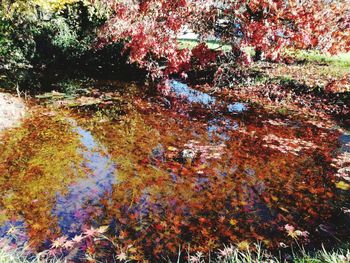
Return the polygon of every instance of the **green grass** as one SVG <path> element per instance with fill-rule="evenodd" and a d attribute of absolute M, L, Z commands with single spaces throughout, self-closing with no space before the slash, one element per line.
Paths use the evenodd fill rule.
<path fill-rule="evenodd" d="M 350 70 L 350 53 L 343 53 L 336 55 L 325 54 L 318 51 L 313 50 L 309 51 L 302 50 L 300 51 L 288 51 L 285 53 L 295 55 L 298 59 L 302 60 L 306 60 L 308 62 L 312 62 L 330 64 L 338 67 L 349 68 Z M 232 46 L 219 42 L 221 41 L 212 40 L 210 41 L 205 41 L 210 49 L 215 49 L 225 51 L 230 51 Z M 192 49 L 200 43 L 200 41 L 195 39 L 182 39 L 178 39 L 181 49 L 187 48 Z M 253 48 L 247 48 L 247 52 L 252 55 L 254 55 L 254 51 Z"/>
<path fill-rule="evenodd" d="M 308 62 L 312 62 L 328 64 L 335 65 L 333 66 L 348 68 L 350 71 L 350 53 L 341 53 L 337 55 L 333 55 L 321 53 L 318 51 L 299 51 L 295 52 L 296 57 L 301 60 L 305 60 Z"/>
<path fill-rule="evenodd" d="M 24 253 L 24 251 L 17 250 L 13 251 L 8 251 L 2 250 L 0 247 L 0 263 L 66 263 L 66 261 L 63 261 L 59 259 L 41 259 L 39 255 L 31 257 L 26 257 Z"/>
<path fill-rule="evenodd" d="M 39 260 L 37 259 L 28 259 L 25 255 L 25 250 L 21 251 L 22 250 L 7 251 L 9 250 L 0 249 L 0 263 L 39 263 Z"/>
<path fill-rule="evenodd" d="M 206 45 L 207 44 L 209 49 L 225 51 L 229 51 L 231 50 L 231 46 L 229 45 L 220 43 L 219 41 L 212 40 L 210 41 L 206 41 Z M 198 40 L 193 39 L 178 39 L 180 45 L 180 49 L 182 49 L 187 48 L 191 50 L 192 49 L 200 43 L 202 43 Z"/>
<path fill-rule="evenodd" d="M 2 248 L 0 245 L 0 263 L 66 263 L 60 259 L 56 258 L 45 259 L 44 254 L 49 251 L 40 252 L 42 253 L 32 254 L 28 255 L 29 247 L 26 245 L 21 246 L 21 247 L 10 249 L 4 242 L 0 242 L 2 246 Z M 0 241 L 2 241 L 1 238 Z"/>
<path fill-rule="evenodd" d="M 292 253 L 288 261 L 281 258 L 281 256 L 274 256 L 269 252 L 262 248 L 261 244 L 255 244 L 251 250 L 243 250 L 233 246 L 230 247 L 230 254 L 227 256 L 220 256 L 220 251 L 211 255 L 212 259 L 200 253 L 190 255 L 189 260 L 185 261 L 178 260 L 176 263 L 184 262 L 184 263 L 228 263 L 284 263 L 288 262 L 301 263 L 350 263 L 350 246 L 348 245 L 340 249 L 329 251 L 325 250 L 324 248 L 311 254 L 306 252 L 303 248 L 299 248 Z M 6 251 L 0 248 L 0 263 L 62 263 L 66 261 L 58 259 L 40 260 L 40 255 L 31 259 L 25 258 L 25 250 L 21 251 L 20 250 Z M 173 263 L 170 260 L 169 263 Z"/>

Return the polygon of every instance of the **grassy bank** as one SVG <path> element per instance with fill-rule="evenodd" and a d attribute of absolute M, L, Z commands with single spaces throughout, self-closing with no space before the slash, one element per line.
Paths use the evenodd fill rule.
<path fill-rule="evenodd" d="M 208 48 L 213 49 L 215 49 L 225 51 L 229 51 L 231 50 L 231 46 L 229 45 L 223 44 L 219 41 L 215 40 L 208 40 L 210 41 L 206 41 Z M 192 49 L 200 43 L 200 41 L 195 39 L 178 39 L 180 45 L 180 49 L 189 48 L 187 49 Z"/>
<path fill-rule="evenodd" d="M 176 263 L 184 262 L 189 263 L 265 263 L 284 263 L 288 262 L 301 263 L 346 263 L 350 262 L 350 246 L 348 245 L 344 248 L 328 251 L 324 248 L 312 253 L 307 252 L 301 248 L 295 249 L 290 255 L 278 256 L 274 256 L 268 251 L 263 249 L 260 244 L 256 244 L 249 249 L 245 248 L 241 248 L 234 246 L 227 247 L 214 253 L 210 256 L 206 256 L 201 253 L 197 253 L 192 255 L 188 255 L 185 260 L 178 259 Z M 42 259 L 42 255 L 38 254 L 30 257 L 25 256 L 26 254 L 26 249 L 20 250 L 14 250 L 12 251 L 0 249 L 0 263 L 41 263 L 45 262 L 52 263 L 74 262 L 63 258 L 46 259 Z M 114 262 L 129 262 L 133 261 L 132 258 L 120 258 L 117 256 Z M 82 262 L 102 262 L 100 261 L 90 261 L 84 258 Z M 167 262 L 171 263 L 172 261 L 165 260 L 162 262 Z"/>
<path fill-rule="evenodd" d="M 324 64 L 331 64 L 335 66 L 343 67 L 349 69 L 350 67 L 350 53 L 341 53 L 337 55 L 324 54 L 318 51 L 312 50 L 302 50 L 298 51 L 290 51 L 286 53 L 293 55 L 299 60 L 307 62 L 317 63 Z M 219 49 L 223 51 L 231 51 L 231 46 L 227 44 L 222 43 L 217 40 L 210 40 L 206 42 L 210 49 Z M 192 49 L 201 42 L 196 39 L 182 39 L 178 39 L 181 48 L 187 48 Z M 251 48 L 248 48 L 248 52 L 253 55 L 255 51 Z"/>
<path fill-rule="evenodd" d="M 338 67 L 342 67 L 348 69 L 349 71 L 350 67 L 350 53 L 343 53 L 336 55 L 324 54 L 317 51 L 299 51 L 295 53 L 296 57 L 301 60 L 305 60 L 307 62 L 314 62 L 322 64 L 331 64 Z"/>

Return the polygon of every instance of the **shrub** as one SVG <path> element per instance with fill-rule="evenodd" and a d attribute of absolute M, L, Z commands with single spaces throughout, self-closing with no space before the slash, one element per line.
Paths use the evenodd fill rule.
<path fill-rule="evenodd" d="M 24 86 L 29 84 L 29 79 L 37 79 L 33 73 L 46 69 L 60 65 L 66 66 L 67 63 L 75 63 L 91 50 L 96 37 L 96 31 L 104 22 L 107 18 L 108 12 L 99 1 L 94 1 L 94 5 L 84 0 L 70 0 L 60 1 L 56 0 L 46 1 L 38 0 L 31 2 L 18 0 L 13 2 L 7 1 L 3 1 L 0 5 L 0 85 L 6 87 Z M 30 82 L 31 88 L 37 86 Z"/>

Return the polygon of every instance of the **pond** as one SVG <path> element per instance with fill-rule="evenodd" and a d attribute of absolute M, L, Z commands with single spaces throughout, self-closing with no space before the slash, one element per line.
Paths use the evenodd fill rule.
<path fill-rule="evenodd" d="M 32 101 L 31 112 L 20 127 L 5 132 L 0 148 L 0 236 L 10 238 L 9 230 L 17 229 L 20 237 L 12 242 L 28 242 L 38 251 L 50 247 L 52 241 L 61 236 L 73 238 L 91 227 L 109 226 L 107 233 L 120 248 L 132 248 L 136 259 L 146 258 L 158 261 L 165 258 L 176 259 L 179 249 L 208 252 L 232 243 L 261 241 L 266 247 L 275 248 L 294 242 L 284 228 L 287 224 L 305 233 L 298 241 L 313 248 L 323 243 L 329 246 L 341 240 L 348 240 L 350 217 L 342 211 L 349 205 L 347 191 L 336 188 L 337 176 L 333 160 L 338 153 L 348 151 L 349 136 L 331 128 L 291 116 L 271 113 L 256 105 L 238 101 L 223 101 L 174 80 L 167 94 L 151 95 L 136 85 L 109 81 L 97 82 L 72 100 L 59 92 Z M 106 245 L 106 251 L 113 249 Z"/>

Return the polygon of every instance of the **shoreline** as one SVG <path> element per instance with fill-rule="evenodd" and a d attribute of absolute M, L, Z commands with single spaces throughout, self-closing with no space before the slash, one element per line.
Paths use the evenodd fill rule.
<path fill-rule="evenodd" d="M 0 92 L 0 133 L 4 131 L 6 129 L 14 127 L 20 123 L 26 112 L 26 107 L 24 102 L 23 99 L 16 97 L 15 96 L 8 93 L 6 93 Z"/>

